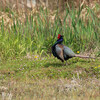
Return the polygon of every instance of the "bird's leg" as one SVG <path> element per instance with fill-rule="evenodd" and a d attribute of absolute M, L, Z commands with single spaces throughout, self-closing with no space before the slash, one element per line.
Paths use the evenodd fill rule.
<path fill-rule="evenodd" d="M 65 65 L 67 66 L 68 65 L 67 60 Z"/>
<path fill-rule="evenodd" d="M 63 63 L 63 66 L 68 66 L 67 60 L 66 63 Z"/>

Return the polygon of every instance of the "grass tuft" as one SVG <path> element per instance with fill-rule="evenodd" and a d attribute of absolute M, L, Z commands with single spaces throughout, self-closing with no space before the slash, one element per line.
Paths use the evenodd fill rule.
<path fill-rule="evenodd" d="M 3 17 L 2 16 L 0 35 L 0 52 L 1 58 L 6 58 L 6 59 L 10 57 L 16 57 L 21 55 L 25 55 L 28 53 L 32 54 L 34 52 L 35 54 L 42 55 L 46 54 L 51 52 L 51 47 L 53 44 L 57 39 L 58 38 L 56 38 L 59 33 L 64 35 L 64 44 L 68 46 L 73 49 L 73 51 L 77 52 L 78 51 L 82 52 L 85 51 L 95 50 L 95 48 L 99 48 L 100 40 L 99 41 L 100 33 L 99 25 L 100 27 L 100 20 L 98 16 L 96 15 L 94 10 L 87 7 L 88 8 L 79 7 L 79 9 L 74 9 L 74 7 L 71 9 L 66 8 L 65 12 L 63 17 L 60 17 L 57 12 L 53 14 L 54 18 L 53 21 L 51 16 L 50 18 L 50 11 L 41 7 L 40 6 L 39 12 L 38 12 L 34 14 L 30 14 L 30 15 L 26 17 L 26 21 L 24 22 L 19 19 L 21 18 L 16 17 L 16 13 L 15 15 L 11 13 L 12 18 L 13 22 L 11 26 L 7 25 L 5 27 L 5 21 Z M 86 13 L 83 17 L 82 12 L 83 11 L 84 11 L 84 8 Z M 98 56 L 98 51 L 94 53 Z M 85 15 L 85 19 L 84 17 Z"/>

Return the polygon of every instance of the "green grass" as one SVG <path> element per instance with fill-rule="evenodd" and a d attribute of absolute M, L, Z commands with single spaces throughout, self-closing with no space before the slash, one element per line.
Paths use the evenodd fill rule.
<path fill-rule="evenodd" d="M 58 60 L 53 58 L 49 58 L 45 57 L 47 58 L 32 58 L 34 59 L 22 58 L 23 59 L 19 58 L 14 60 L 9 60 L 6 62 L 2 62 L 0 65 L 0 71 L 1 75 L 4 75 L 0 77 L 2 78 L 0 79 L 5 78 L 11 78 L 11 77 L 16 79 L 17 77 L 20 80 L 21 79 L 25 80 L 27 76 L 30 80 L 33 79 L 43 79 L 48 78 L 52 79 L 61 78 L 65 78 L 67 77 L 69 79 L 73 77 L 74 76 L 78 77 L 77 76 L 77 71 L 79 74 L 81 79 L 82 78 L 89 77 L 93 77 L 95 75 L 96 78 L 100 78 L 100 65 L 99 60 L 96 60 L 94 61 L 90 59 L 84 60 L 86 59 L 80 59 L 74 58 L 68 61 L 69 65 L 67 66 L 65 66 L 65 63 L 62 63 Z"/>
<path fill-rule="evenodd" d="M 58 100 L 66 99 L 67 100 L 71 99 L 78 100 L 82 99 L 84 100 L 88 99 L 87 100 L 93 99 L 91 100 L 99 100 L 100 98 L 99 94 L 100 84 L 99 79 L 100 81 L 100 60 L 98 59 L 95 60 L 95 61 L 91 59 L 83 59 L 73 58 L 69 60 L 68 61 L 69 65 L 67 67 L 66 65 L 55 58 L 53 57 L 39 57 L 35 58 L 35 56 L 31 56 L 31 58 L 28 58 L 27 56 L 25 57 L 14 59 L 10 59 L 6 61 L 1 61 L 0 64 L 0 98 L 4 98 L 3 97 L 6 99 L 10 98 L 15 100 L 22 99 L 20 100 L 25 100 L 27 99 L 32 100 L 34 97 L 34 100 L 50 100 L 54 98 L 55 98 Z"/>
<path fill-rule="evenodd" d="M 9 29 L 9 26 L 10 24 L 5 25 L 6 22 L 5 22 L 3 17 L 2 20 L 0 24 L 1 28 L 0 33 L 0 55 L 1 59 L 7 59 L 10 57 L 14 58 L 22 55 L 26 55 L 27 53 L 43 55 L 51 52 L 51 47 L 57 39 L 57 36 L 60 32 L 60 34 L 64 35 L 64 44 L 68 46 L 74 50 L 72 51 L 81 51 L 79 52 L 94 50 L 97 48 L 99 49 L 93 53 L 97 56 L 99 56 L 100 54 L 99 48 L 100 42 L 100 38 L 99 40 L 100 34 L 100 18 L 96 14 L 100 9 L 98 5 L 97 4 L 95 9 L 91 9 L 88 7 L 84 8 L 82 7 L 78 9 L 74 9 L 74 7 L 71 9 L 66 8 L 66 9 L 63 14 L 63 17 L 61 17 L 58 13 L 58 11 L 54 12 L 51 17 L 51 15 L 50 11 L 46 9 L 40 8 L 38 13 L 33 13 L 27 17 L 25 22 L 21 22 L 23 21 L 19 19 L 18 15 L 11 13 L 9 14 L 13 17 L 10 18 L 13 23 L 13 24 Z M 85 16 L 82 16 L 83 12 L 81 12 L 85 9 L 86 14 L 83 15 Z M 56 16 L 54 18 L 54 20 L 52 20 L 52 16 Z"/>
<path fill-rule="evenodd" d="M 4 99 L 19 100 L 75 100 L 100 100 L 100 60 L 98 57 L 100 56 L 100 19 L 96 13 L 100 10 L 100 8 L 97 4 L 94 9 L 80 7 L 79 9 L 73 9 L 75 8 L 70 9 L 66 8 L 64 12 L 62 18 L 58 13 L 58 11 L 51 16 L 51 12 L 49 10 L 41 8 L 40 7 L 39 12 L 35 13 L 31 13 L 31 15 L 27 16 L 25 23 L 21 20 L 19 16 L 14 13 L 10 13 L 6 12 L 9 17 L 10 15 L 13 26 L 9 27 L 10 24 L 5 25 L 5 18 L 2 18 L 0 22 L 0 78 L 0 98 Z M 90 52 L 90 54 L 94 54 L 97 58 L 95 59 L 85 59 L 73 58 L 68 61 L 68 66 L 65 65 L 66 62 L 62 63 L 57 59 L 51 56 L 51 47 L 57 39 L 57 35 L 60 34 L 64 35 L 64 44 L 72 49 L 76 53 L 77 51 L 82 52 Z M 82 18 L 82 16 L 84 9 L 86 13 Z M 55 16 L 53 21 L 52 16 Z"/>

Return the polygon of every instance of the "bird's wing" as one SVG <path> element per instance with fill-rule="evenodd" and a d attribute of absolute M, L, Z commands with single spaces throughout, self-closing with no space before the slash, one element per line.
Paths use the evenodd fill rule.
<path fill-rule="evenodd" d="M 57 56 L 55 50 L 55 46 L 52 46 L 51 50 L 52 48 L 52 53 L 56 58 Z"/>
<path fill-rule="evenodd" d="M 69 47 L 65 46 L 64 47 L 64 57 L 67 58 L 65 57 L 70 57 L 70 58 L 75 56 L 75 54 Z"/>
<path fill-rule="evenodd" d="M 55 47 L 56 55 L 57 53 L 57 58 L 63 61 L 64 61 L 63 50 L 64 49 L 62 44 L 57 44 Z"/>

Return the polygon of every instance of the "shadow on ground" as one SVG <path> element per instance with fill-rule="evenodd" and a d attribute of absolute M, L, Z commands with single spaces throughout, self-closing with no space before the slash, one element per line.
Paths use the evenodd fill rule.
<path fill-rule="evenodd" d="M 49 62 L 44 65 L 44 67 L 48 67 L 46 68 L 51 67 L 62 67 L 72 65 L 80 62 L 81 63 L 87 63 L 94 62 L 90 59 L 72 59 L 68 61 L 67 64 L 69 65 L 66 65 L 66 62 L 61 63 L 63 62 Z"/>
<path fill-rule="evenodd" d="M 50 67 L 63 67 L 64 65 L 64 63 L 47 63 L 43 66 L 47 68 Z"/>

